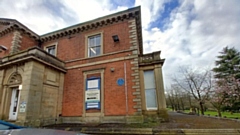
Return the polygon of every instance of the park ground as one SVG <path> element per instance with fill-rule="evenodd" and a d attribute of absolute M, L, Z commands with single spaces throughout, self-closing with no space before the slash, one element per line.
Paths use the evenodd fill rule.
<path fill-rule="evenodd" d="M 79 131 L 83 128 L 144 128 L 165 129 L 240 129 L 240 121 L 236 119 L 232 119 L 213 117 L 201 116 L 195 115 L 191 115 L 180 113 L 169 111 L 169 121 L 160 123 L 161 122 L 152 123 L 132 124 L 119 124 L 115 123 L 95 124 L 66 124 L 50 125 L 45 127 L 45 128 L 49 128 L 65 130 Z"/>

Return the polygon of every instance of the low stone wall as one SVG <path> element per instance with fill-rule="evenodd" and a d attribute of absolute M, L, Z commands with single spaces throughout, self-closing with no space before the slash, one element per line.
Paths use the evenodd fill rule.
<path fill-rule="evenodd" d="M 59 123 L 143 123 L 143 116 L 141 115 L 139 116 L 112 116 L 96 117 L 61 117 L 60 120 L 61 122 Z"/>
<path fill-rule="evenodd" d="M 163 129 L 145 128 L 82 128 L 79 132 L 83 133 L 92 134 L 109 134 L 113 135 L 114 134 L 119 135 L 123 134 L 121 135 L 240 135 L 240 129 Z"/>

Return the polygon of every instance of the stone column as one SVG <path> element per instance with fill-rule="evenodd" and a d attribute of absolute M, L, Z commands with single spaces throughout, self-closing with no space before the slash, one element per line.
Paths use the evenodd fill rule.
<path fill-rule="evenodd" d="M 1 96 L 1 100 L 0 103 L 1 101 L 0 110 L 0 119 L 6 119 L 7 115 L 6 117 L 6 101 L 5 101 L 7 97 L 7 87 L 5 86 L 6 87 L 2 87 L 2 93 L 1 94 L 3 95 L 0 95 Z"/>
<path fill-rule="evenodd" d="M 155 80 L 159 82 L 156 82 L 156 87 L 157 97 L 158 105 L 158 109 L 166 109 L 166 106 L 165 95 L 163 82 L 162 71 L 161 65 L 155 65 L 155 70 L 154 68 L 155 74 Z"/>
<path fill-rule="evenodd" d="M 156 84 L 157 99 L 158 103 L 158 115 L 161 119 L 161 121 L 168 121 L 168 115 L 166 107 L 166 104 L 165 95 L 163 81 L 162 71 L 162 67 L 159 63 L 158 65 L 153 66 L 155 67 L 154 72 L 155 70 L 155 80 L 157 81 Z"/>
<path fill-rule="evenodd" d="M 56 115 L 58 117 L 60 116 L 58 115 L 62 113 L 62 108 L 63 96 L 64 82 L 64 73 L 60 73 L 59 82 L 58 98 L 57 110 Z M 57 120 L 57 123 L 61 123 L 61 120 Z"/>
<path fill-rule="evenodd" d="M 20 104 L 24 102 L 26 103 L 26 108 L 25 112 L 19 112 L 18 115 L 18 120 L 17 122 L 22 125 L 31 126 L 39 126 L 40 124 L 40 119 L 41 99 L 43 86 L 44 66 L 39 63 L 32 61 L 29 62 L 25 63 L 24 69 L 22 88 L 20 95 Z"/>

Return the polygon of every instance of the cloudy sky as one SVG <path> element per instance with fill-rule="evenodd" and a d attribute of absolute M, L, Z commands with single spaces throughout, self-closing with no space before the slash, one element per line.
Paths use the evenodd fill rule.
<path fill-rule="evenodd" d="M 40 35 L 48 32 L 66 27 L 71 25 L 90 20 L 106 15 L 140 5 L 142 12 L 142 24 L 144 51 L 146 53 L 161 50 L 161 57 L 166 59 L 163 70 L 164 74 L 164 79 L 166 86 L 169 86 L 171 82 L 171 76 L 177 72 L 179 66 L 188 65 L 200 69 L 214 66 L 214 61 L 224 46 L 234 47 L 240 51 L 240 0 L 0 0 L 0 18 L 9 18 L 16 19 Z"/>

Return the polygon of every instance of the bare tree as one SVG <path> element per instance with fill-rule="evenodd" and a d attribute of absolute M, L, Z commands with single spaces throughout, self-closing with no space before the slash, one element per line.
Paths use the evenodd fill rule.
<path fill-rule="evenodd" d="M 191 94 L 198 103 L 200 108 L 201 114 L 204 115 L 204 106 L 203 106 L 206 100 L 208 99 L 210 91 L 212 87 L 212 75 L 210 70 L 195 70 L 191 68 L 185 67 L 180 67 L 179 69 L 179 73 L 178 77 L 173 77 L 173 80 L 177 85 L 190 94 Z"/>
<path fill-rule="evenodd" d="M 190 107 L 189 104 L 189 95 L 178 86 L 179 85 L 172 84 L 170 90 L 169 88 L 166 96 L 168 107 L 169 105 L 172 109 L 173 110 L 185 110 L 186 107 Z"/>
<path fill-rule="evenodd" d="M 209 100 L 213 107 L 217 110 L 219 118 L 220 117 L 222 116 L 221 111 L 221 110 L 224 105 L 227 98 L 227 92 L 226 94 L 227 88 L 227 87 L 222 86 L 218 84 L 216 85 L 215 83 L 215 86 L 213 90 L 211 92 L 210 97 L 209 95 L 210 99 Z"/>

